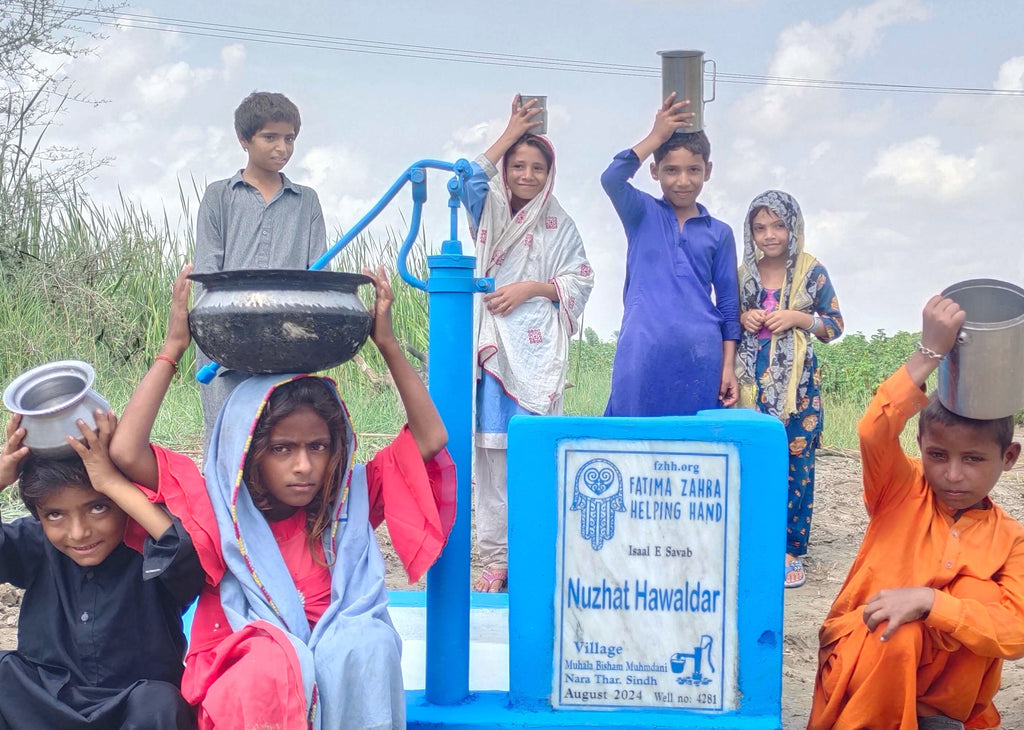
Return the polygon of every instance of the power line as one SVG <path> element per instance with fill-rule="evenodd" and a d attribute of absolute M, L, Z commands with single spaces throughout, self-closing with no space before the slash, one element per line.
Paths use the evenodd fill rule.
<path fill-rule="evenodd" d="M 132 28 L 191 36 L 241 41 L 274 45 L 469 64 L 633 77 L 660 77 L 660 68 L 552 57 L 519 55 L 414 44 L 403 44 L 366 39 L 293 32 L 262 28 L 129 13 L 114 13 L 82 7 L 64 6 L 64 10 L 82 13 L 76 22 L 91 22 L 101 26 L 122 28 L 126 19 Z M 955 87 L 875 82 L 864 82 L 719 72 L 716 79 L 727 84 L 941 95 L 1024 97 L 1024 91 L 968 87 Z"/>

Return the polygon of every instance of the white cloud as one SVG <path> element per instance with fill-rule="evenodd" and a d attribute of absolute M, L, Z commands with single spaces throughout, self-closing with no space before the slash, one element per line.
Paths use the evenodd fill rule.
<path fill-rule="evenodd" d="M 832 149 L 832 143 L 827 140 L 822 140 L 814 145 L 811 149 L 808 155 L 808 160 L 811 164 L 817 162 L 827 155 Z"/>
<path fill-rule="evenodd" d="M 1017 56 L 1007 60 L 1000 66 L 996 80 L 993 85 L 994 89 L 1020 91 L 1024 90 L 1024 56 Z"/>
<path fill-rule="evenodd" d="M 139 97 L 143 104 L 154 107 L 175 106 L 188 97 L 195 87 L 205 85 L 214 75 L 214 70 L 209 68 L 195 68 L 183 61 L 161 66 L 144 76 L 137 76 L 134 85 Z"/>
<path fill-rule="evenodd" d="M 967 196 L 978 176 L 978 157 L 965 157 L 943 152 L 939 140 L 933 136 L 925 136 L 906 142 L 895 144 L 882 151 L 873 167 L 867 174 L 868 179 L 884 180 L 895 184 L 897 191 L 913 197 L 950 202 L 961 200 Z"/>
<path fill-rule="evenodd" d="M 508 120 L 492 119 L 491 120 L 459 128 L 452 135 L 442 146 L 442 155 L 444 159 L 452 159 L 465 158 L 471 160 L 485 150 L 505 130 Z"/>
<path fill-rule="evenodd" d="M 770 65 L 771 75 L 811 78 L 827 78 L 851 58 L 855 59 L 863 57 L 878 44 L 882 31 L 891 26 L 928 17 L 926 6 L 919 0 L 878 0 L 868 5 L 847 10 L 834 20 L 820 25 L 804 21 L 780 32 L 776 54 Z"/>
<path fill-rule="evenodd" d="M 343 144 L 318 146 L 311 148 L 297 160 L 293 160 L 286 174 L 316 190 L 323 208 L 328 231 L 332 235 L 339 229 L 349 229 L 369 210 L 389 183 L 384 183 L 371 174 L 373 170 L 368 157 Z M 375 226 L 394 222 L 386 218 L 376 222 Z"/>
<path fill-rule="evenodd" d="M 878 44 L 883 31 L 891 26 L 928 17 L 927 9 L 920 0 L 877 0 L 871 4 L 845 11 L 836 19 L 824 24 L 816 24 L 806 21 L 791 26 L 780 33 L 773 58 L 769 64 L 768 75 L 789 78 L 820 79 L 838 79 L 840 70 L 852 60 L 862 58 Z M 793 86 L 768 86 L 749 95 L 741 104 L 741 115 L 748 120 L 747 127 L 769 136 L 777 136 L 787 132 L 797 119 L 802 107 L 797 101 L 813 93 L 816 100 L 834 104 L 839 92 Z"/>
<path fill-rule="evenodd" d="M 244 66 L 247 54 L 244 45 L 238 43 L 223 47 L 221 51 L 221 57 L 222 67 L 221 72 L 222 78 L 226 81 L 231 80 Z"/>
<path fill-rule="evenodd" d="M 298 159 L 298 165 L 305 173 L 303 177 L 309 185 L 317 189 L 327 189 L 343 180 L 345 186 L 350 192 L 354 190 L 363 191 L 369 179 L 370 167 L 368 160 L 361 154 L 342 144 L 312 147 Z"/>

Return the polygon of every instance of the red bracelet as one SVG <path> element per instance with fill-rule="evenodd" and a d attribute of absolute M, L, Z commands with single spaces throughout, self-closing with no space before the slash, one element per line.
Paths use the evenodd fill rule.
<path fill-rule="evenodd" d="M 178 364 L 175 360 L 168 356 L 163 354 L 156 355 L 155 360 L 162 360 L 169 363 L 172 367 L 176 374 L 178 369 Z"/>

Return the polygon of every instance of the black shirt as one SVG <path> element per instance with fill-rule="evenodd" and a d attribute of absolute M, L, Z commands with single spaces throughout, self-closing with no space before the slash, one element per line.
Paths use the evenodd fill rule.
<path fill-rule="evenodd" d="M 196 598 L 204 582 L 204 574 L 190 538 L 178 520 L 156 541 L 147 536 L 142 556 L 122 542 L 99 566 L 81 567 L 49 543 L 38 520 L 28 517 L 2 524 L 0 535 L 0 580 L 25 589 L 19 617 L 18 653 L 33 663 L 68 669 L 72 685 L 122 689 L 141 679 L 154 679 L 180 685 L 186 643 L 180 614 Z"/>

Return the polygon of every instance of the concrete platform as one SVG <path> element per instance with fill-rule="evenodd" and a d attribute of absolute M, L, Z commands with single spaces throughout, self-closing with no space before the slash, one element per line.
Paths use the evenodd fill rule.
<path fill-rule="evenodd" d="M 508 594 L 472 593 L 471 597 L 470 630 L 470 688 L 471 692 L 492 691 L 508 692 L 509 686 Z M 389 613 L 403 643 L 402 665 L 404 685 L 407 691 L 423 691 L 425 686 L 426 646 L 426 591 L 391 591 L 390 596 Z"/>

